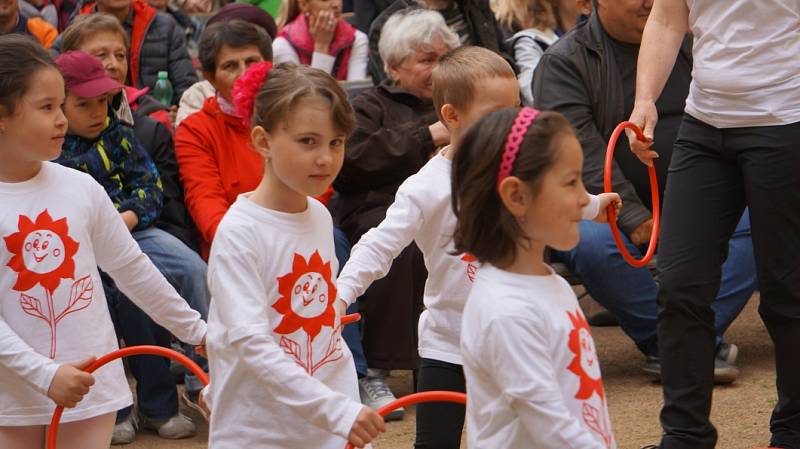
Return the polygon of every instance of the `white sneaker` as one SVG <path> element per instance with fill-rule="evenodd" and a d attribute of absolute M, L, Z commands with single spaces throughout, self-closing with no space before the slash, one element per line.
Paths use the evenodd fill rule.
<path fill-rule="evenodd" d="M 144 416 L 141 417 L 143 428 L 156 431 L 161 438 L 173 440 L 194 437 L 196 434 L 196 427 L 191 419 L 180 413 L 166 420 L 152 420 Z"/>
<path fill-rule="evenodd" d="M 359 390 L 362 403 L 376 411 L 380 408 L 396 400 L 396 398 L 386 383 L 385 380 L 388 375 L 388 370 L 379 370 L 369 369 L 366 377 L 359 379 Z M 384 418 L 385 421 L 402 420 L 404 415 L 404 408 L 399 408 L 387 414 Z"/>
<path fill-rule="evenodd" d="M 123 421 L 117 424 L 115 424 L 113 432 L 111 444 L 114 445 L 123 445 L 132 443 L 135 439 L 136 435 L 136 430 L 138 426 L 133 410 L 130 415 Z"/>

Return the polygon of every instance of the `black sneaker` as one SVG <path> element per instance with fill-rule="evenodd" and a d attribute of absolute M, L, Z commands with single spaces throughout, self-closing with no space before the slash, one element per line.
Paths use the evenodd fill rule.
<path fill-rule="evenodd" d="M 731 383 L 737 379 L 739 375 L 739 369 L 732 363 L 730 363 L 718 357 L 715 357 L 714 364 L 714 382 L 717 384 L 727 384 Z M 642 368 L 644 372 L 654 377 L 656 381 L 661 381 L 661 370 L 659 358 L 654 356 L 647 356 L 645 363 Z"/>

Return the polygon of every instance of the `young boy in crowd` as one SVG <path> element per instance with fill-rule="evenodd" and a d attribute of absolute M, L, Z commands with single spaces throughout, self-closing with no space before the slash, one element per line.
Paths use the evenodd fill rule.
<path fill-rule="evenodd" d="M 109 78 L 99 60 L 93 56 L 80 51 L 71 51 L 58 56 L 56 62 L 64 78 L 67 91 L 64 109 L 69 125 L 61 155 L 55 162 L 88 173 L 103 186 L 140 247 L 192 308 L 206 320 L 210 296 L 206 284 L 206 265 L 197 254 L 172 235 L 153 226 L 162 208 L 163 188 L 155 165 L 137 139 L 132 128 L 119 120 L 109 109 L 108 100 L 124 86 Z M 162 438 L 175 439 L 193 436 L 196 431 L 194 424 L 178 411 L 177 390 L 166 359 L 148 356 L 130 359 L 130 368 L 137 381 L 138 404 L 143 427 L 157 431 Z M 170 334 L 151 320 L 122 293 L 107 276 L 102 276 L 111 314 L 127 346 L 147 344 L 169 347 Z M 119 412 L 114 443 L 130 443 L 135 436 L 136 419 L 129 409 Z M 187 391 L 199 390 L 201 386 L 187 383 Z M 195 357 L 195 362 L 205 362 Z"/>

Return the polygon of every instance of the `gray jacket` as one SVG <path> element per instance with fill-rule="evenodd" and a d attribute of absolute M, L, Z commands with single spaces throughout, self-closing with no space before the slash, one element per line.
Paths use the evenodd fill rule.
<path fill-rule="evenodd" d="M 576 133 L 584 152 L 583 181 L 589 193 L 597 194 L 603 191 L 604 163 L 607 143 L 616 125 L 625 120 L 623 84 L 613 54 L 610 39 L 603 29 L 597 14 L 593 14 L 589 19 L 562 37 L 544 53 L 534 73 L 532 88 L 534 107 L 541 110 L 553 110 L 562 114 L 568 119 Z M 651 212 L 641 201 L 634 186 L 625 176 L 618 163 L 614 162 L 611 188 L 622 196 L 623 205 L 617 220 L 620 228 L 629 235 L 641 224 L 652 216 Z M 678 57 L 687 59 L 690 68 L 692 59 L 692 36 L 686 35 Z"/>

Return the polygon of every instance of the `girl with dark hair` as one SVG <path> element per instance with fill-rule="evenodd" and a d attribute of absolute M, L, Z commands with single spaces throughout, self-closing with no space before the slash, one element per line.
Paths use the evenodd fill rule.
<path fill-rule="evenodd" d="M 588 195 L 581 181 L 582 149 L 563 115 L 527 108 L 499 110 L 485 117 L 470 129 L 453 161 L 452 206 L 458 220 L 454 232 L 455 251 L 472 255 L 481 263 L 464 310 L 461 331 L 461 351 L 469 399 L 467 406 L 468 446 L 473 449 L 533 447 L 544 449 L 575 447 L 590 449 L 615 449 L 598 360 L 589 328 L 570 286 L 544 262 L 545 247 L 563 250 L 574 247 L 579 240 L 578 222 L 598 213 L 596 221 L 607 220 L 605 209 Z M 621 207 L 617 194 L 603 194 L 603 203 Z"/>
<path fill-rule="evenodd" d="M 322 71 L 305 66 L 283 65 L 273 68 L 269 62 L 255 64 L 235 83 L 233 95 L 239 117 L 244 117 L 250 130 L 252 148 L 263 163 L 262 179 L 253 192 L 239 195 L 218 226 L 209 262 L 209 285 L 213 298 L 210 313 L 209 362 L 214 378 L 206 398 L 211 410 L 209 447 L 261 447 L 341 449 L 348 441 L 362 448 L 385 428 L 382 417 L 360 403 L 356 374 L 350 350 L 343 343 L 341 317 L 346 305 L 338 300 L 335 278 L 338 267 L 334 247 L 332 218 L 323 204 L 313 198 L 325 192 L 343 164 L 344 143 L 356 124 L 344 91 L 332 77 Z"/>
<path fill-rule="evenodd" d="M 50 423 L 54 405 L 66 406 L 57 443 L 60 449 L 101 449 L 110 446 L 116 410 L 133 404 L 121 361 L 117 360 L 92 375 L 82 371 L 97 357 L 119 348 L 108 310 L 98 266 L 143 310 L 180 339 L 195 345 L 204 341 L 206 326 L 197 312 L 193 312 L 139 248 L 103 187 L 85 173 L 50 162 L 59 157 L 69 127 L 61 107 L 65 101 L 65 81 L 48 52 L 26 36 L 0 36 L 0 211 L 0 253 L 4 254 L 0 274 L 0 376 L 4 385 L 0 392 L 0 448 L 44 448 L 46 427 Z M 114 82 L 105 78 L 99 65 L 93 73 L 84 69 L 85 76 L 66 85 L 84 92 L 107 88 Z"/>

